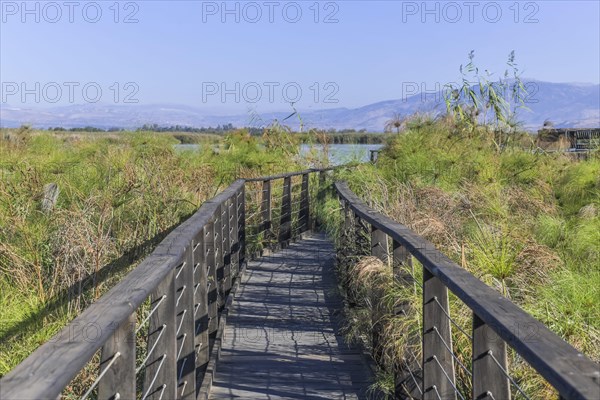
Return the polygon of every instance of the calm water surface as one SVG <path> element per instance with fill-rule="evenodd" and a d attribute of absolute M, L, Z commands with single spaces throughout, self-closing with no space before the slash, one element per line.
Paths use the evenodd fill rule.
<path fill-rule="evenodd" d="M 369 161 L 370 154 L 370 150 L 376 150 L 380 149 L 384 146 L 380 144 L 333 144 L 329 146 L 328 156 L 331 164 L 338 165 L 350 162 L 365 162 Z M 310 153 L 311 149 L 321 152 L 323 147 L 320 145 L 308 145 L 304 144 L 300 146 L 299 156 L 302 157 Z M 199 150 L 202 145 L 196 144 L 179 144 L 174 146 L 175 149 L 180 151 L 191 150 Z"/>
<path fill-rule="evenodd" d="M 370 150 L 378 150 L 382 148 L 383 144 L 333 144 L 329 146 L 328 157 L 331 163 L 335 165 L 338 165 L 350 162 L 365 162 L 369 161 L 370 154 Z M 321 152 L 323 146 L 319 145 L 301 145 L 299 154 L 302 156 L 310 152 L 311 147 Z"/>

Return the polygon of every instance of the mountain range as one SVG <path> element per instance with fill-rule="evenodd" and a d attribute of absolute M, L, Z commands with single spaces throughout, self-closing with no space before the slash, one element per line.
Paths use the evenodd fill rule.
<path fill-rule="evenodd" d="M 215 127 L 231 123 L 237 127 L 265 125 L 276 119 L 281 121 L 290 115 L 290 109 L 279 112 L 259 113 L 260 119 L 256 119 L 256 114 L 214 115 L 202 108 L 182 105 L 162 104 L 145 105 L 93 104 L 71 105 L 46 108 L 31 108 L 23 106 L 0 104 L 0 127 L 16 127 L 26 124 L 36 128 L 59 127 L 68 128 L 90 126 L 106 129 L 114 127 L 131 129 L 140 127 L 145 124 L 156 124 L 163 126 Z M 527 109 L 518 110 L 517 118 L 525 129 L 532 131 L 539 129 L 546 120 L 550 120 L 556 128 L 587 127 L 600 127 L 600 85 L 576 83 L 554 83 L 531 80 L 527 80 L 528 95 L 524 102 Z M 372 132 L 382 132 L 385 125 L 395 114 L 408 115 L 417 112 L 444 113 L 445 109 L 442 93 L 430 94 L 425 95 L 417 94 L 400 99 L 379 102 L 356 108 L 341 108 L 301 111 L 299 113 L 306 128 L 337 129 L 365 129 Z M 295 115 L 284 123 L 296 129 L 299 124 L 298 119 Z"/>

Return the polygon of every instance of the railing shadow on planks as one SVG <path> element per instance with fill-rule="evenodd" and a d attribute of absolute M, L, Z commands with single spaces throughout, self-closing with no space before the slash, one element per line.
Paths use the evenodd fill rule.
<path fill-rule="evenodd" d="M 200 208 L 195 214 L 169 234 L 154 251 L 110 290 L 56 335 L 0 380 L 0 400 L 17 400 L 71 398 L 122 399 L 150 399 L 207 398 L 211 387 L 229 306 L 248 260 L 261 254 L 264 249 L 277 250 L 315 226 L 315 202 L 322 202 L 333 184 L 326 174 L 335 167 L 237 181 Z M 336 182 L 335 190 L 343 205 L 342 236 L 355 240 L 358 226 L 369 228 L 371 254 L 391 263 L 399 279 L 403 279 L 399 266 L 411 263 L 411 255 L 423 265 L 423 304 L 422 359 L 415 374 L 411 369 L 395 368 L 397 383 L 411 379 L 415 384 L 411 393 L 405 391 L 405 385 L 397 384 L 396 398 L 463 398 L 456 387 L 450 316 L 448 305 L 448 289 L 472 310 L 473 328 L 471 334 L 473 357 L 471 370 L 473 398 L 509 399 L 513 382 L 508 373 L 506 349 L 509 345 L 567 399 L 597 399 L 600 392 L 598 366 L 507 299 L 455 264 L 426 241 L 405 227 L 370 209 L 343 182 Z M 536 326 L 535 341 L 514 330 L 514 326 Z M 372 332 L 376 343 L 378 333 Z"/>
<path fill-rule="evenodd" d="M 418 358 L 411 349 L 401 360 L 394 360 L 395 365 L 386 367 L 393 370 L 396 398 L 449 399 L 465 398 L 506 400 L 511 398 L 514 389 L 515 396 L 530 398 L 509 374 L 507 362 L 507 345 L 511 348 L 548 382 L 565 399 L 600 399 L 600 365 L 593 362 L 516 305 L 441 253 L 432 244 L 406 227 L 375 211 L 363 203 L 344 182 L 335 182 L 335 190 L 342 205 L 341 249 L 347 249 L 360 240 L 367 243 L 362 249 L 391 266 L 397 285 L 409 285 L 420 284 L 422 313 L 418 347 L 422 354 Z M 451 316 L 449 305 L 449 290 L 470 309 L 472 325 L 470 333 L 461 328 Z M 453 350 L 452 325 L 471 341 L 471 369 L 467 368 Z M 373 359 L 381 364 L 378 342 L 377 305 L 372 308 L 373 326 L 371 345 Z M 471 394 L 460 393 L 455 367 L 470 380 Z M 414 257 L 422 266 L 422 282 L 417 281 L 412 261 Z M 399 314 L 406 312 L 401 306 L 392 312 Z"/>

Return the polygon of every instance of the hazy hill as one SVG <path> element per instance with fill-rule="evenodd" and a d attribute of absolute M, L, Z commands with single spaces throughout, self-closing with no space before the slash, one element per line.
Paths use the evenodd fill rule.
<path fill-rule="evenodd" d="M 154 123 L 165 126 L 176 125 L 199 127 L 210 127 L 231 123 L 235 126 L 259 126 L 260 122 L 253 121 L 251 114 L 239 114 L 227 116 L 213 115 L 203 108 L 180 105 L 159 104 L 155 105 L 125 105 L 87 104 L 45 108 L 29 108 L 3 104 L 0 109 L 0 122 L 2 127 L 17 127 L 23 124 L 29 124 L 35 127 L 61 126 L 66 128 L 88 126 L 103 128 L 119 127 L 132 128 Z M 519 111 L 519 118 L 527 130 L 537 130 L 547 118 L 557 127 L 600 127 L 600 85 L 569 83 L 553 83 L 528 80 L 529 95 L 525 103 L 530 111 L 523 110 Z M 390 119 L 395 112 L 404 115 L 416 112 L 441 112 L 445 110 L 441 93 L 437 95 L 429 94 L 425 97 L 419 94 L 402 99 L 384 101 L 353 109 L 343 108 L 321 110 L 301 111 L 301 115 L 306 127 L 331 128 L 341 129 L 345 128 L 364 129 L 371 131 L 382 131 L 386 121 Z M 281 120 L 291 114 L 288 109 L 281 112 L 260 114 L 261 118 L 266 124 L 275 119 Z M 298 124 L 297 117 L 293 117 L 285 122 L 295 128 Z"/>

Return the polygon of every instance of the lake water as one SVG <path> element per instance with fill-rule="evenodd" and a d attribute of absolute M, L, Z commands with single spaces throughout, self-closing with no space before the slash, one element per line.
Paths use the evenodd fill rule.
<path fill-rule="evenodd" d="M 379 150 L 384 146 L 380 144 L 333 144 L 329 146 L 328 156 L 331 164 L 335 165 L 339 165 L 351 162 L 365 162 L 369 161 L 370 154 L 370 150 Z M 319 152 L 323 151 L 321 145 L 310 145 L 302 144 L 300 147 L 299 156 L 305 156 L 313 149 Z M 175 149 L 180 151 L 191 150 L 199 150 L 201 145 L 197 144 L 179 144 L 174 146 Z"/>
<path fill-rule="evenodd" d="M 339 165 L 351 162 L 368 162 L 370 158 L 370 150 L 378 150 L 382 148 L 383 144 L 334 144 L 329 145 L 328 158 L 333 165 Z M 300 147 L 300 154 L 301 156 L 309 153 L 311 148 L 322 151 L 322 145 L 315 145 L 311 146 L 302 144 Z"/>
<path fill-rule="evenodd" d="M 176 144 L 172 147 L 177 151 L 190 151 L 188 150 L 196 151 L 200 150 L 201 146 L 200 144 Z"/>

